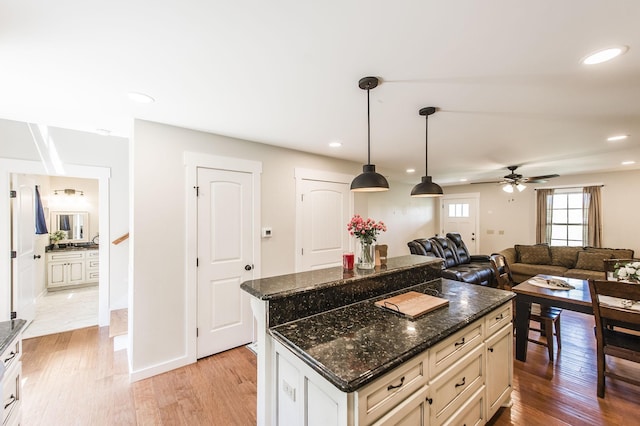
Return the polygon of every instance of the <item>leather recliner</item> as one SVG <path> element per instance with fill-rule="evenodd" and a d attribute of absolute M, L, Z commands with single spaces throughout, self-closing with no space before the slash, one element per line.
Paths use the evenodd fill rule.
<path fill-rule="evenodd" d="M 443 258 L 443 264 L 442 277 L 449 279 L 487 286 L 496 287 L 497 285 L 490 262 L 489 256 L 481 255 L 470 255 L 466 246 L 459 233 L 448 233 L 446 237 L 438 236 L 426 239 L 417 239 L 408 243 L 411 254 L 417 254 Z"/>

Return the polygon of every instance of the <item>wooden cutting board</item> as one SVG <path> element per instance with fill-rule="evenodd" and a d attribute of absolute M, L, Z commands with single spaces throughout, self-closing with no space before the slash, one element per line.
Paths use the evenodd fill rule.
<path fill-rule="evenodd" d="M 413 319 L 439 308 L 449 304 L 448 300 L 413 291 L 412 291 L 396 296 L 378 301 L 373 304 L 379 307 L 395 311 L 408 317 Z"/>

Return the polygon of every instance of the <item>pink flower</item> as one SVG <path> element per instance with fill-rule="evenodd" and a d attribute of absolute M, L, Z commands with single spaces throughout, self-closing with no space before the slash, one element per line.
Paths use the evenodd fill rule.
<path fill-rule="evenodd" d="M 385 224 L 381 221 L 376 223 L 374 219 L 368 218 L 365 220 L 359 215 L 354 215 L 350 222 L 346 225 L 350 235 L 353 235 L 367 243 L 373 243 L 377 238 L 378 232 L 386 232 L 387 228 Z"/>

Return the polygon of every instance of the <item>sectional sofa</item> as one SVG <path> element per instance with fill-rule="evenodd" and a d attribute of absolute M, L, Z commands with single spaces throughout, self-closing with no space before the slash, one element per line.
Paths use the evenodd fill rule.
<path fill-rule="evenodd" d="M 537 244 L 535 245 L 516 245 L 498 252 L 504 256 L 511 270 L 514 281 L 520 283 L 538 274 L 543 274 L 581 279 L 605 279 L 604 259 L 632 259 L 635 251 L 628 249 L 621 249 L 586 247 L 550 246 L 546 244 Z"/>

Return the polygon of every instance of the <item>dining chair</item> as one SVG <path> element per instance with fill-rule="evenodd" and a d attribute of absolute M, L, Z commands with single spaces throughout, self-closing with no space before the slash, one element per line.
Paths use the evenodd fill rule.
<path fill-rule="evenodd" d="M 636 378 L 628 375 L 628 371 L 623 374 L 619 374 L 612 370 L 607 369 L 606 356 L 615 357 L 638 363 L 640 362 L 640 336 L 628 330 L 640 330 L 640 285 L 630 283 L 589 279 L 589 287 L 595 319 L 595 330 L 597 346 L 597 396 L 604 399 L 605 387 L 605 377 L 609 377 L 629 383 L 640 386 L 640 377 Z M 609 327 L 615 323 L 616 328 Z M 622 328 L 617 326 L 622 324 Z"/>
<path fill-rule="evenodd" d="M 553 336 L 555 333 L 558 349 L 561 349 L 561 334 L 560 317 L 562 309 L 554 307 L 543 306 L 532 302 L 529 319 L 539 325 L 529 328 L 529 331 L 540 333 L 540 337 L 544 336 L 544 340 L 531 338 L 527 336 L 528 341 L 540 345 L 547 347 L 550 362 L 554 362 L 554 341 Z M 490 257 L 490 261 L 498 284 L 498 288 L 506 290 L 510 290 L 514 286 L 518 284 L 514 282 L 508 263 L 503 255 L 494 253 Z M 515 315 L 515 303 L 514 305 L 514 317 Z"/>

